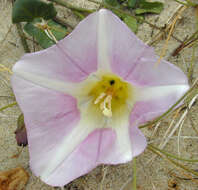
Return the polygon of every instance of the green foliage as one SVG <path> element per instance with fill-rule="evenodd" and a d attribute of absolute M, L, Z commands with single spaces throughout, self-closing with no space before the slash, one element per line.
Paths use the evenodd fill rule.
<path fill-rule="evenodd" d="M 55 17 L 57 13 L 52 3 L 50 3 L 48 4 L 39 0 L 16 0 L 13 6 L 12 15 L 12 19 L 13 23 L 24 22 L 31 22 L 36 18 L 40 18 L 40 17 L 46 20 L 50 19 Z"/>
<path fill-rule="evenodd" d="M 128 26 L 134 33 L 137 32 L 138 26 L 137 20 L 133 17 L 127 16 L 124 18 L 124 21 Z"/>
<path fill-rule="evenodd" d="M 154 13 L 159 14 L 163 9 L 164 8 L 163 3 L 159 2 L 148 2 L 145 0 L 141 0 L 139 3 L 138 7 L 135 11 L 135 13 L 139 15 L 139 14 L 150 13 Z"/>
<path fill-rule="evenodd" d="M 134 8 L 138 0 L 128 0 L 128 5 L 130 8 Z"/>
<path fill-rule="evenodd" d="M 104 0 L 104 4 L 105 3 L 114 7 L 119 7 L 120 5 L 118 1 L 116 0 Z"/>
<path fill-rule="evenodd" d="M 22 114 L 20 114 L 17 120 L 17 126 L 20 130 L 25 124 L 24 123 L 24 115 Z"/>
<path fill-rule="evenodd" d="M 47 48 L 53 45 L 55 42 L 51 39 L 48 36 L 45 32 L 45 31 L 40 28 L 39 29 L 36 25 L 35 27 L 35 23 L 27 23 L 24 27 L 24 29 L 29 35 L 34 37 L 35 39 L 39 44 L 42 48 Z M 47 23 L 47 25 L 49 29 L 57 40 L 61 40 L 62 39 L 66 36 L 66 32 L 67 32 L 66 28 L 62 26 L 51 20 L 50 19 Z"/>

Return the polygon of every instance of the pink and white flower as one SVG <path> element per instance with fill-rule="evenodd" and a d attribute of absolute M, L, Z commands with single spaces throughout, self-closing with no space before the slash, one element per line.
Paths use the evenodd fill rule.
<path fill-rule="evenodd" d="M 179 68 L 164 60 L 156 67 L 158 58 L 155 54 L 153 48 L 149 47 L 136 37 L 124 23 L 109 11 L 103 9 L 90 15 L 79 24 L 72 33 L 52 47 L 35 53 L 26 54 L 13 66 L 12 86 L 18 103 L 24 115 L 28 138 L 31 168 L 35 175 L 40 177 L 44 182 L 53 186 L 63 186 L 78 177 L 87 173 L 100 164 L 113 164 L 126 163 L 136 156 L 143 152 L 146 146 L 146 139 L 138 128 L 138 126 L 158 116 L 164 112 L 180 98 L 189 88 L 187 78 Z"/>

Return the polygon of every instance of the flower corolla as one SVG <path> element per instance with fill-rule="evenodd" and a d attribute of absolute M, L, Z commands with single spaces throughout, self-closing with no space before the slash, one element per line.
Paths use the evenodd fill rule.
<path fill-rule="evenodd" d="M 163 60 L 156 66 L 158 58 L 152 48 L 146 45 L 116 16 L 108 10 L 102 9 L 86 17 L 67 37 L 51 47 L 41 51 L 24 55 L 13 67 L 12 86 L 18 103 L 23 113 L 27 130 L 30 159 L 30 166 L 34 174 L 46 183 L 53 186 L 63 186 L 78 177 L 87 173 L 100 164 L 113 164 L 126 163 L 136 156 L 143 152 L 146 146 L 146 140 L 138 126 L 160 115 L 173 105 L 189 88 L 188 81 L 183 72 L 172 64 Z"/>

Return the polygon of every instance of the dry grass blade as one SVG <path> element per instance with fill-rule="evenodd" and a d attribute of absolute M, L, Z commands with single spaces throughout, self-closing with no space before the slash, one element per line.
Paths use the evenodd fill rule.
<path fill-rule="evenodd" d="M 168 47 L 168 43 L 170 39 L 171 35 L 172 34 L 176 23 L 179 18 L 183 12 L 187 7 L 185 6 L 181 6 L 183 7 L 179 8 L 178 13 L 174 19 L 171 25 L 169 33 L 167 38 L 162 49 L 162 51 L 158 60 L 156 64 L 158 65 L 161 61 L 165 55 Z"/>

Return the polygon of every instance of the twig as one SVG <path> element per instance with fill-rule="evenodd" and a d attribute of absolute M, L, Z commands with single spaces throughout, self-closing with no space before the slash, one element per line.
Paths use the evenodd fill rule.
<path fill-rule="evenodd" d="M 195 175 L 196 176 L 198 176 L 198 172 L 197 172 L 194 170 L 190 169 L 183 165 L 178 163 L 178 162 L 175 161 L 164 155 L 160 152 L 156 151 L 156 150 L 149 146 L 148 149 L 159 156 L 165 159 L 176 166 L 176 168 L 182 169 L 186 171 Z"/>
<path fill-rule="evenodd" d="M 25 38 L 24 37 L 24 33 L 22 29 L 22 27 L 20 23 L 17 23 L 16 25 L 18 33 L 21 39 L 21 42 L 23 46 L 25 52 L 28 53 L 30 52 L 30 50 L 27 43 Z"/>
<path fill-rule="evenodd" d="M 184 120 L 189 110 L 192 106 L 198 96 L 197 94 L 195 97 L 194 96 L 188 106 L 188 110 L 187 108 L 180 118 L 178 122 L 168 136 L 165 140 L 166 141 L 162 144 L 160 144 L 160 148 L 163 149 L 168 142 L 168 141 L 170 138 L 171 137 L 172 137 L 175 132 Z M 155 159 L 155 157 L 154 157 L 148 161 L 147 164 Z"/>
<path fill-rule="evenodd" d="M 173 0 L 180 4 L 185 5 L 183 6 L 188 6 L 188 4 L 183 2 L 179 0 Z"/>
<path fill-rule="evenodd" d="M 193 162 L 191 163 L 198 162 L 198 159 L 188 159 L 179 157 L 169 153 L 165 151 L 154 146 L 150 144 L 150 145 L 147 146 L 151 147 L 156 150 L 164 154 L 169 157 L 179 160 L 187 162 Z"/>
<path fill-rule="evenodd" d="M 0 71 L 8 71 L 11 75 L 13 73 L 10 69 L 2 64 L 0 64 Z"/>
<path fill-rule="evenodd" d="M 176 2 L 189 7 L 189 6 L 194 7 L 198 6 L 197 5 L 197 4 L 190 1 L 191 0 L 185 0 L 188 2 L 184 2 L 179 0 L 175 0 L 173 1 L 177 1 Z"/>
<path fill-rule="evenodd" d="M 186 117 L 187 114 L 190 109 L 197 98 L 198 97 L 198 93 L 191 101 L 188 106 L 188 110 L 187 108 L 180 118 L 178 122 L 170 133 L 168 137 L 168 138 L 172 136 L 175 132 Z M 168 140 L 165 140 L 165 141 L 162 146 L 162 148 L 167 144 Z"/>
<path fill-rule="evenodd" d="M 186 178 L 178 176 L 174 173 L 170 173 L 169 175 L 173 176 L 181 180 L 191 180 L 195 182 L 197 185 L 198 183 L 197 179 L 198 179 L 197 177 L 193 178 L 193 177 L 184 173 L 182 173 L 185 177 L 186 175 Z"/>
<path fill-rule="evenodd" d="M 100 184 L 100 190 L 103 190 L 103 186 L 104 182 L 107 172 L 107 170 L 108 168 L 103 165 L 103 170 L 102 168 L 103 172 L 103 176 Z"/>
<path fill-rule="evenodd" d="M 14 107 L 12 106 L 17 105 L 17 102 L 16 102 L 9 104 L 0 108 L 0 111 L 2 111 L 10 107 Z"/>
<path fill-rule="evenodd" d="M 175 56 L 179 54 L 180 52 L 181 51 L 185 48 L 187 47 L 197 40 L 198 40 L 198 38 L 194 38 L 198 35 L 198 31 L 196 31 L 193 35 L 179 45 L 180 46 L 176 48 L 172 54 L 172 56 Z"/>
<path fill-rule="evenodd" d="M 8 30 L 4 38 L 1 40 L 0 44 L 2 45 L 5 41 L 12 28 L 13 25 L 11 25 Z"/>
<path fill-rule="evenodd" d="M 165 27 L 163 27 L 164 29 L 159 31 L 154 37 L 154 40 L 147 42 L 147 44 L 151 46 L 152 45 L 156 42 L 160 41 L 158 40 L 160 39 L 170 30 L 172 21 L 175 17 L 180 9 L 181 9 L 182 5 L 181 5 L 175 10 L 174 14 L 171 14 L 173 15 L 169 18 L 168 19 L 166 22 Z M 172 37 L 179 42 L 182 43 L 182 41 L 172 34 L 171 35 Z"/>
<path fill-rule="evenodd" d="M 156 64 L 158 65 L 161 61 L 162 59 L 165 55 L 168 47 L 168 43 L 170 39 L 171 35 L 173 32 L 173 30 L 178 19 L 182 13 L 182 12 L 188 7 L 184 6 L 179 9 L 181 10 L 179 10 L 177 15 L 173 21 L 173 24 L 172 22 L 171 27 L 167 38 L 164 45 L 160 56 Z"/>
<path fill-rule="evenodd" d="M 136 158 L 133 158 L 133 190 L 136 190 L 136 179 L 137 181 L 136 176 Z"/>
<path fill-rule="evenodd" d="M 183 120 L 180 125 L 179 127 L 178 134 L 177 142 L 178 146 L 178 154 L 180 157 L 180 139 L 181 133 L 183 126 L 185 120 Z"/>
<path fill-rule="evenodd" d="M 181 110 L 181 108 L 179 108 L 178 110 L 177 108 L 175 115 L 174 115 L 172 120 L 168 128 L 163 136 L 163 140 L 164 138 L 166 140 L 169 132 L 170 132 L 172 127 L 174 123 L 176 118 L 177 118 L 178 114 Z M 150 159 L 149 160 L 147 163 L 147 164 L 155 160 L 156 159 L 156 155 L 155 155 Z M 163 145 L 162 141 L 159 145 L 159 149 L 160 147 L 161 149 L 164 148 Z M 171 137 L 168 138 L 169 140 L 170 138 Z"/>

